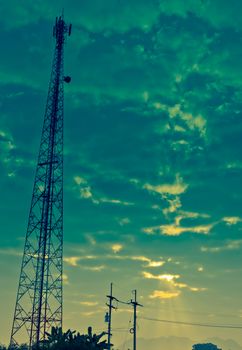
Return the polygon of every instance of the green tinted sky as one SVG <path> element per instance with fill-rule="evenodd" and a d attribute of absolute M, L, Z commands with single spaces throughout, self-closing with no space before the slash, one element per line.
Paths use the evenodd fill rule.
<path fill-rule="evenodd" d="M 181 321 L 240 324 L 242 315 L 241 291 L 242 287 L 242 214 L 242 102 L 242 4 L 237 0 L 169 0 L 87 0 L 49 1 L 11 0 L 0 2 L 1 21 L 0 26 L 1 53 L 0 58 L 0 220 L 1 224 L 0 251 L 1 286 L 0 293 L 0 340 L 5 343 L 9 339 L 33 180 L 42 124 L 54 42 L 51 35 L 53 20 L 65 6 L 65 19 L 73 23 L 73 33 L 66 44 L 65 57 L 66 73 L 72 76 L 72 83 L 66 87 L 65 105 L 65 327 L 83 330 L 90 324 L 100 330 L 104 328 L 105 298 L 109 283 L 113 280 L 115 296 L 127 300 L 131 298 L 131 290 L 137 287 L 140 300 L 145 306 L 140 315 Z M 164 335 L 187 336 L 198 341 L 211 335 L 236 339 L 242 343 L 240 331 L 193 328 L 150 323 L 139 319 L 139 335 L 151 338 Z M 127 326 L 131 314 L 123 307 L 114 314 L 114 327 Z M 116 344 L 123 343 L 124 335 L 115 334 Z"/>

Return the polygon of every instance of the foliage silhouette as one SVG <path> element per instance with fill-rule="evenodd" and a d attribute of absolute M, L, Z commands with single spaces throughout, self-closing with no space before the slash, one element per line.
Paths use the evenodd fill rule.
<path fill-rule="evenodd" d="M 108 349 L 108 344 L 107 346 L 106 340 L 100 341 L 102 337 L 107 333 L 103 332 L 99 334 L 92 334 L 92 327 L 88 327 L 88 333 L 84 334 L 76 333 L 76 331 L 71 331 L 70 329 L 65 332 L 63 332 L 61 328 L 52 327 L 51 333 L 46 333 L 48 338 L 46 344 L 50 350 L 103 350 Z"/>
<path fill-rule="evenodd" d="M 62 328 L 56 327 L 52 327 L 50 334 L 46 332 L 47 339 L 42 342 L 38 345 L 34 345 L 31 350 L 94 350 L 108 350 L 108 345 L 106 340 L 100 341 L 103 336 L 107 334 L 105 331 L 99 334 L 92 334 L 92 327 L 89 326 L 87 334 L 82 334 L 76 332 L 69 329 L 65 332 L 63 332 Z M 29 348 L 27 344 L 15 345 L 10 347 L 0 344 L 0 350 L 28 350 Z"/>

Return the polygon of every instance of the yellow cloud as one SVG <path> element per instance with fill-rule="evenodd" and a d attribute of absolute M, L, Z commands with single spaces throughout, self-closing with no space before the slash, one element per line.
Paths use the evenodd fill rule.
<path fill-rule="evenodd" d="M 78 261 L 82 258 L 74 256 L 72 257 L 66 257 L 63 259 L 67 264 L 71 266 L 76 267 L 78 264 L 77 265 Z"/>
<path fill-rule="evenodd" d="M 98 302 L 84 301 L 78 303 L 81 305 L 90 307 L 98 305 Z"/>
<path fill-rule="evenodd" d="M 123 249 L 123 245 L 121 244 L 113 244 L 111 247 L 111 248 L 114 253 L 118 253 L 119 252 Z"/>
<path fill-rule="evenodd" d="M 222 220 L 228 225 L 234 225 L 241 221 L 241 218 L 239 217 L 235 217 L 235 216 L 233 217 L 224 217 Z"/>
<path fill-rule="evenodd" d="M 213 226 L 212 224 L 206 225 L 202 225 L 190 227 L 181 227 L 174 224 L 170 224 L 172 225 L 162 225 L 159 227 L 161 234 L 171 236 L 178 236 L 185 232 L 191 232 L 201 234 L 208 234 Z"/>
<path fill-rule="evenodd" d="M 164 197 L 165 200 L 169 203 L 169 207 L 162 210 L 163 214 L 167 216 L 169 213 L 173 213 L 177 211 L 181 206 L 181 202 L 179 197 L 178 196 L 174 196 L 176 197 L 172 199 L 166 198 Z"/>
<path fill-rule="evenodd" d="M 67 275 L 65 274 L 63 274 L 62 277 L 63 283 L 67 285 L 68 283 L 69 285 L 69 280 Z"/>
<path fill-rule="evenodd" d="M 147 262 L 147 266 L 146 264 L 145 267 L 160 267 L 164 265 L 165 263 L 166 262 L 161 260 L 159 261 L 154 261 L 147 257 L 143 256 L 134 256 L 130 258 L 132 259 L 130 260 L 133 260 Z"/>
<path fill-rule="evenodd" d="M 134 256 L 130 258 L 133 260 L 148 262 L 150 261 L 150 259 L 144 256 Z"/>
<path fill-rule="evenodd" d="M 76 176 L 72 179 L 74 179 L 74 182 L 78 185 L 87 183 L 86 182 L 86 180 L 85 179 L 80 177 L 81 176 Z"/>
<path fill-rule="evenodd" d="M 188 112 L 186 112 L 182 111 L 180 103 L 175 105 L 167 108 L 170 118 L 178 117 L 185 122 L 187 126 L 190 130 L 194 130 L 195 129 L 199 130 L 201 135 L 204 135 L 206 132 L 206 120 L 202 117 L 204 116 L 200 115 L 195 116 Z"/>
<path fill-rule="evenodd" d="M 135 204 L 131 202 L 122 201 L 118 199 L 117 199 L 101 198 L 97 200 L 99 201 L 97 202 L 105 203 L 120 204 L 118 205 L 131 206 Z"/>
<path fill-rule="evenodd" d="M 212 228 L 214 224 L 203 225 L 188 227 L 182 227 L 176 224 L 171 224 L 167 225 L 164 225 L 145 228 L 142 231 L 148 234 L 153 234 L 157 232 L 158 232 L 163 235 L 172 236 L 178 236 L 184 233 L 185 232 L 189 232 L 201 234 L 208 234 Z M 177 219 L 178 223 L 180 219 L 180 217 L 179 216 Z"/>
<path fill-rule="evenodd" d="M 144 271 L 142 273 L 145 278 L 148 279 L 154 279 L 163 280 L 167 282 L 171 282 L 175 279 L 181 278 L 180 277 L 180 275 L 165 274 L 159 275 L 154 275 L 151 273 Z"/>
<path fill-rule="evenodd" d="M 169 299 L 178 297 L 181 293 L 180 291 L 166 291 L 158 290 L 154 290 L 152 294 L 148 297 L 152 299 L 158 298 L 156 299 Z"/>
<path fill-rule="evenodd" d="M 178 236 L 182 234 L 184 232 L 185 232 L 184 228 L 171 224 L 172 225 L 161 225 L 159 228 L 160 232 L 165 235 L 172 236 Z"/>
<path fill-rule="evenodd" d="M 80 194 L 81 198 L 86 198 L 84 199 L 92 198 L 92 196 L 91 187 L 89 186 L 87 186 L 80 189 Z"/>
<path fill-rule="evenodd" d="M 104 269 L 106 267 L 103 265 L 100 265 L 96 266 L 81 266 L 82 269 L 90 271 L 98 272 Z"/>
<path fill-rule="evenodd" d="M 192 287 L 188 288 L 193 292 L 198 292 L 205 291 L 208 289 L 206 288 Z"/>
<path fill-rule="evenodd" d="M 88 312 L 83 312 L 80 314 L 86 317 L 92 316 L 93 315 L 97 313 L 97 311 L 92 311 Z"/>
<path fill-rule="evenodd" d="M 157 186 L 146 183 L 143 187 L 145 189 L 149 191 L 154 192 L 161 194 L 165 194 L 167 193 L 173 195 L 177 195 L 181 194 L 185 192 L 188 186 L 187 184 L 183 183 L 183 182 L 182 178 L 177 175 L 176 180 L 173 184 L 169 184 L 155 185 Z"/>
<path fill-rule="evenodd" d="M 206 290 L 206 288 L 191 287 L 185 283 L 179 282 L 176 280 L 180 278 L 180 275 L 169 274 L 155 275 L 145 271 L 142 272 L 142 273 L 145 278 L 148 279 L 155 279 L 166 282 L 167 283 L 174 289 L 174 288 L 183 289 L 185 288 L 191 291 L 195 292 L 202 291 Z M 177 291 L 177 292 L 181 293 L 178 291 Z"/>
<path fill-rule="evenodd" d="M 150 235 L 154 234 L 156 229 L 156 227 L 146 227 L 148 228 L 143 228 L 142 231 L 147 234 Z"/>
<path fill-rule="evenodd" d="M 160 267 L 164 265 L 166 263 L 163 261 L 151 261 L 153 260 L 149 261 L 147 267 Z"/>

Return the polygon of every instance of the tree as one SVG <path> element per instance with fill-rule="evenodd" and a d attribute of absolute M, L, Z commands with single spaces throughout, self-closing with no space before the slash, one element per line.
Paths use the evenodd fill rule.
<path fill-rule="evenodd" d="M 92 334 L 92 327 L 88 327 L 88 333 L 80 335 L 79 331 L 76 335 L 76 331 L 71 331 L 70 328 L 67 332 L 63 332 L 61 328 L 52 327 L 51 333 L 46 333 L 48 338 L 47 341 L 47 347 L 53 350 L 103 350 L 108 349 L 108 344 L 107 346 L 106 340 L 100 342 L 100 339 L 107 333 L 103 332 L 98 334 Z"/>
<path fill-rule="evenodd" d="M 0 350 L 7 350 L 7 347 L 5 345 L 1 344 L 0 345 Z"/>

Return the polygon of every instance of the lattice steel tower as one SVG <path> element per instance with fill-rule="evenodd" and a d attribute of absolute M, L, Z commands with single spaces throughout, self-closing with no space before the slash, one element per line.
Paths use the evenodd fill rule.
<path fill-rule="evenodd" d="M 10 347 L 27 340 L 31 348 L 33 345 L 40 346 L 46 338 L 45 332 L 50 330 L 52 326 L 62 327 L 62 295 L 63 273 L 63 103 L 64 91 L 63 86 L 64 82 L 70 82 L 70 77 L 64 77 L 63 73 L 64 57 L 64 44 L 66 36 L 71 33 L 71 25 L 65 25 L 63 15 L 56 20 L 53 32 L 56 42 L 53 63 L 43 127 L 34 184 L 28 224 L 23 256 L 13 323 L 11 335 Z"/>

